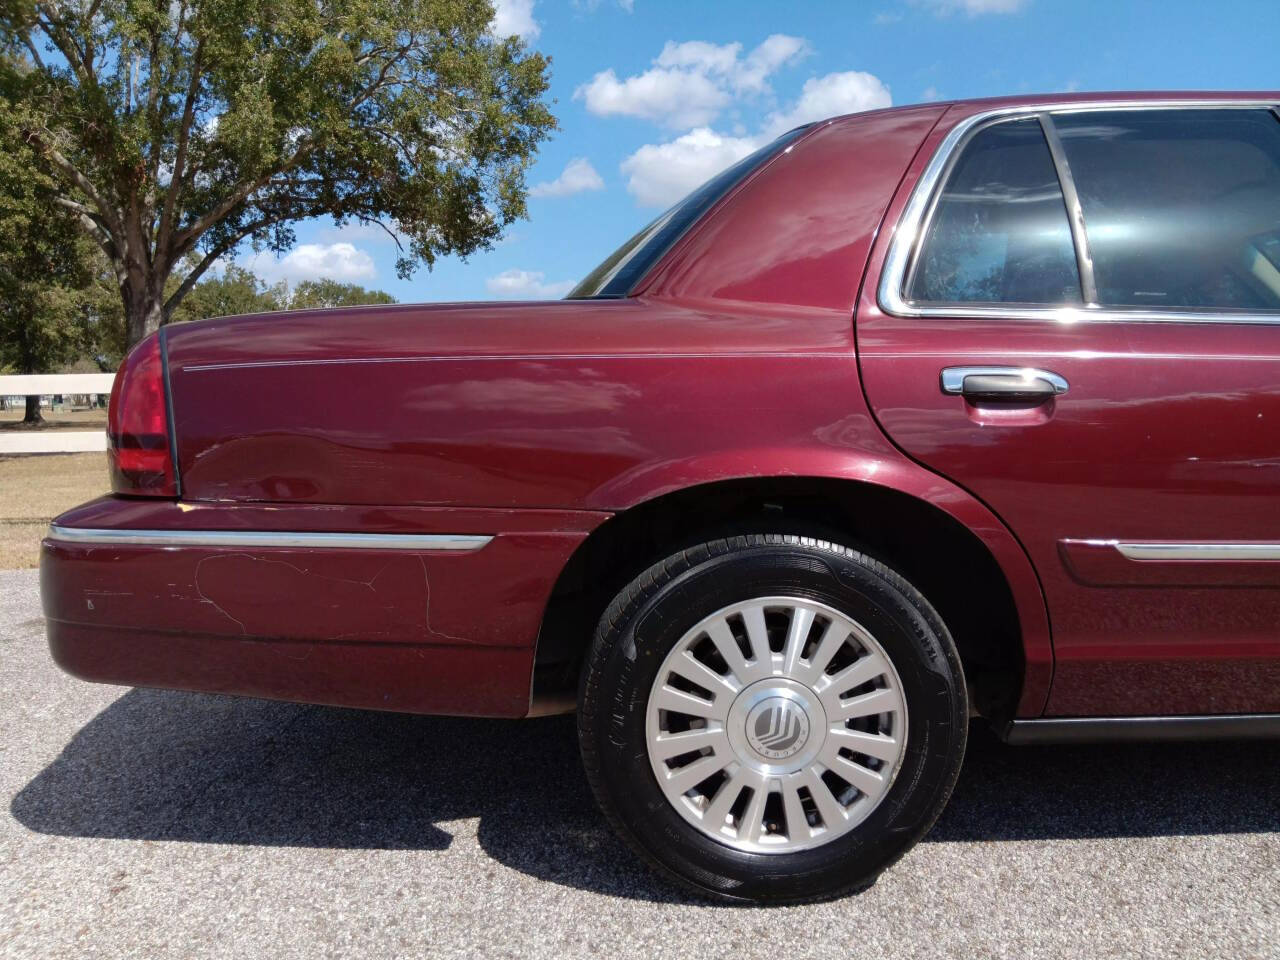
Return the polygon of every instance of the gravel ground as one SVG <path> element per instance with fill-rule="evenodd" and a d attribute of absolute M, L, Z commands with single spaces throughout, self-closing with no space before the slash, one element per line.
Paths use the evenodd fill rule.
<path fill-rule="evenodd" d="M 513 722 L 423 718 L 91 685 L 61 675 L 44 649 L 35 571 L 0 572 L 0 787 L 6 800 L 0 831 L 0 955 L 19 957 L 131 956 L 344 957 L 801 957 L 1170 957 L 1277 958 L 1280 954 L 1280 755 L 1275 744 L 1008 748 L 977 727 L 956 795 L 933 833 L 866 893 L 833 904 L 781 909 L 724 908 L 690 900 L 652 878 L 606 830 L 586 791 L 568 718 Z"/>

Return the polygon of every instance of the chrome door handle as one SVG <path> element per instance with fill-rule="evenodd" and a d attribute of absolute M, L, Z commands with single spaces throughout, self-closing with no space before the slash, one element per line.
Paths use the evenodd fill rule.
<path fill-rule="evenodd" d="M 958 366 L 945 368 L 941 372 L 941 388 L 944 393 L 962 395 L 971 400 L 988 400 L 1010 402 L 1028 402 L 1043 401 L 1067 392 L 1069 384 L 1061 375 L 1043 369 L 1011 366 Z"/>

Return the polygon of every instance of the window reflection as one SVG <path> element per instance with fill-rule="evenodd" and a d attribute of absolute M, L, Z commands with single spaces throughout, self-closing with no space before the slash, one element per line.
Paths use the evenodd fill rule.
<path fill-rule="evenodd" d="M 908 298 L 918 302 L 949 303 L 1014 303 L 1058 306 L 1081 303 L 1080 285 L 1065 203 L 1047 144 L 1036 118 L 999 123 L 979 131 L 967 144 L 941 192 L 908 287 Z"/>

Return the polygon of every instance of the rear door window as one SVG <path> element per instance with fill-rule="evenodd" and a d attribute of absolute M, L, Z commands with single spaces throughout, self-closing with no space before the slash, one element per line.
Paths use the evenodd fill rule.
<path fill-rule="evenodd" d="M 999 122 L 978 131 L 963 148 L 938 197 L 906 287 L 906 298 L 917 303 L 992 303 L 1066 306 L 1081 303 L 1081 288 L 1065 202 L 1049 148 L 1037 118 Z"/>
<path fill-rule="evenodd" d="M 1115 307 L 1204 311 L 1280 311 L 1280 118 L 1268 109 L 1097 110 L 1053 116 L 1080 200 L 1101 304 Z"/>

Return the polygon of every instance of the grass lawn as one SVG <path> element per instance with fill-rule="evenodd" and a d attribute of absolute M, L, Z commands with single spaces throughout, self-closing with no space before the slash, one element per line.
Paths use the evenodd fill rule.
<path fill-rule="evenodd" d="M 43 422 L 35 427 L 24 427 L 20 424 L 24 416 L 24 409 L 20 406 L 13 406 L 6 410 L 0 410 L 0 430 L 34 429 L 41 430 L 73 429 L 78 430 L 106 429 L 106 408 L 72 410 L 66 407 L 54 411 L 47 408 L 43 410 Z"/>
<path fill-rule="evenodd" d="M 38 566 L 39 543 L 51 519 L 63 511 L 109 491 L 109 483 L 105 453 L 66 454 L 0 457 L 0 569 Z"/>

